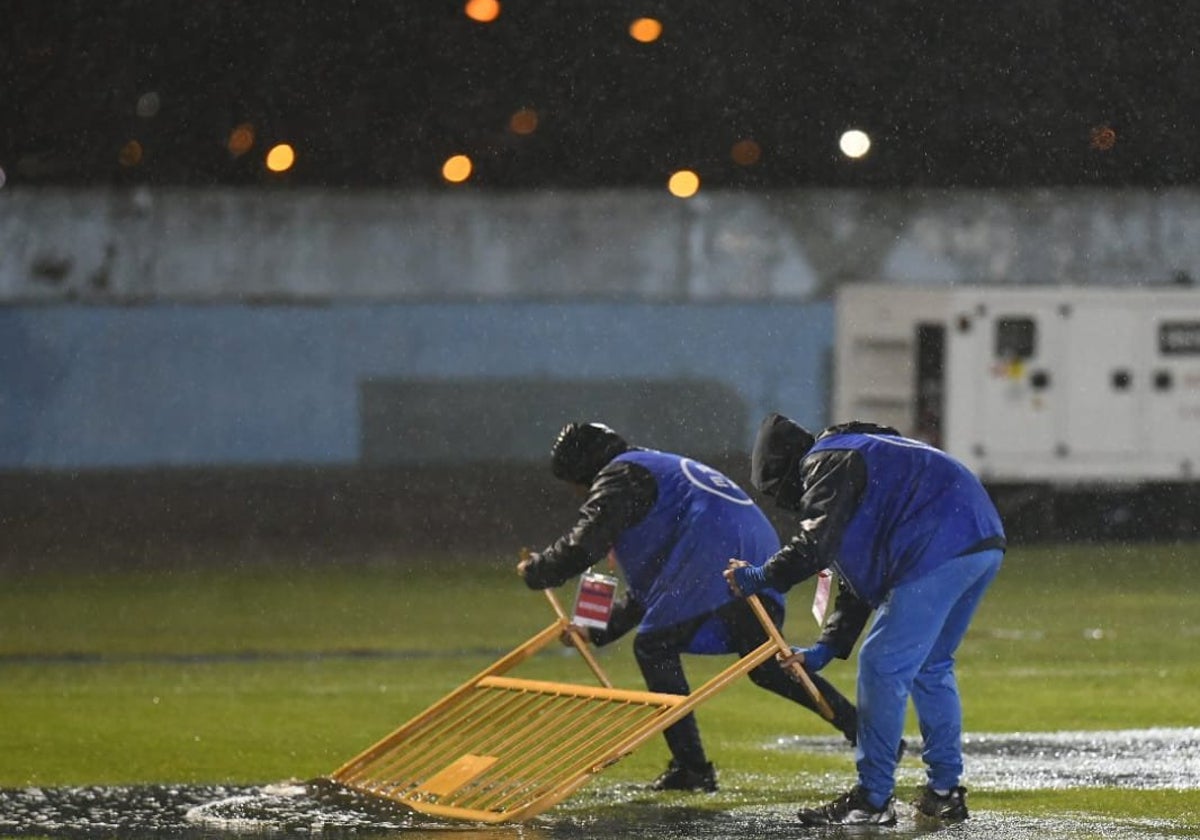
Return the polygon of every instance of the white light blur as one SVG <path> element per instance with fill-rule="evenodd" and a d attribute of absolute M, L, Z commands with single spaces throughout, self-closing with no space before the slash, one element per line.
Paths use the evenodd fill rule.
<path fill-rule="evenodd" d="M 156 92 L 151 91 L 141 95 L 137 101 L 136 110 L 138 116 L 144 118 L 149 118 L 158 114 L 161 104 L 159 96 Z"/>
<path fill-rule="evenodd" d="M 843 154 L 852 159 L 857 159 L 866 155 L 871 145 L 870 137 L 863 131 L 856 129 L 852 129 L 844 132 L 840 137 L 839 146 Z"/>

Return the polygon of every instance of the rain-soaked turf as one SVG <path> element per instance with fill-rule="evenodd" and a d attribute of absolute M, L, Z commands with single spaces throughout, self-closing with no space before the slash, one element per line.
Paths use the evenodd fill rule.
<path fill-rule="evenodd" d="M 549 621 L 548 605 L 520 587 L 508 562 L 416 562 L 383 556 L 364 564 L 322 567 L 234 562 L 160 572 L 40 567 L 0 569 L 0 837 L 226 837 L 237 835 L 444 838 L 729 838 L 801 836 L 793 811 L 841 792 L 852 779 L 852 757 L 821 721 L 750 685 L 734 686 L 698 711 L 706 741 L 722 775 L 716 796 L 652 795 L 638 783 L 662 769 L 662 744 L 646 745 L 553 810 L 524 826 L 477 827 L 447 824 L 293 781 L 327 773 Z M 960 676 L 968 719 L 967 755 L 973 819 L 945 837 L 1066 838 L 1200 837 L 1197 731 L 1200 546 L 1092 546 L 1012 550 L 960 653 Z M 600 657 L 619 686 L 638 687 L 631 651 L 623 641 Z M 815 630 L 803 607 L 810 591 L 794 590 L 787 635 L 799 643 Z M 561 679 L 573 653 L 526 663 L 541 678 Z M 928 831 L 902 803 L 900 826 L 881 835 L 904 838 Z M 911 752 L 900 770 L 902 794 L 920 783 L 920 762 Z M 826 669 L 834 683 L 853 693 L 853 660 Z M 691 658 L 687 665 L 694 683 L 725 661 Z"/>
<path fill-rule="evenodd" d="M 801 829 L 794 820 L 795 805 L 746 805 L 764 779 L 734 774 L 717 794 L 655 794 L 641 785 L 594 780 L 571 800 L 523 825 L 485 826 L 435 820 L 386 801 L 369 798 L 322 780 L 258 786 L 131 786 L 0 789 L 0 836 L 216 838 L 261 835 L 280 837 L 390 837 L 423 840 L 522 838 L 578 838 L 622 840 L 634 835 L 661 840 L 742 840 L 747 837 L 844 836 L 844 832 Z M 1179 819 L 1114 819 L 1082 814 L 1024 815 L 974 805 L 990 791 L 1120 786 L 1145 790 L 1200 790 L 1200 729 L 1158 730 L 1097 733 L 1054 733 L 969 736 L 965 748 L 972 789 L 973 816 L 966 824 L 948 828 L 923 819 L 903 799 L 903 791 L 916 789 L 923 779 L 917 760 L 907 757 L 899 775 L 898 825 L 894 828 L 856 829 L 854 836 L 914 837 L 942 830 L 944 837 L 964 836 L 1024 840 L 1047 838 L 1107 838 L 1111 840 L 1200 836 L 1200 827 Z M 764 748 L 834 754 L 844 749 L 835 738 L 782 738 Z M 836 777 L 794 779 L 805 787 L 837 791 Z"/>

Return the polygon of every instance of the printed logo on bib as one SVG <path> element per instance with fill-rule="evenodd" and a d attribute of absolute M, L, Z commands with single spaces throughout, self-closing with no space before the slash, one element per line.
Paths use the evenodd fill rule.
<path fill-rule="evenodd" d="M 903 447 L 923 449 L 937 451 L 936 448 L 922 441 L 902 437 L 892 436 L 887 436 L 871 433 L 865 433 L 863 436 L 880 442 Z"/>
<path fill-rule="evenodd" d="M 694 486 L 739 505 L 752 505 L 753 501 L 738 485 L 718 471 L 687 458 L 680 458 L 680 465 L 683 473 Z"/>

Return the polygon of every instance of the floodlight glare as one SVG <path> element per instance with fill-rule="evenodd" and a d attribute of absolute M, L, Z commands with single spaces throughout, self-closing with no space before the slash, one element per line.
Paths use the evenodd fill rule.
<path fill-rule="evenodd" d="M 136 106 L 136 112 L 139 117 L 145 118 L 149 118 L 158 114 L 161 105 L 159 95 L 155 92 L 151 91 L 143 94 L 139 97 Z"/>
<path fill-rule="evenodd" d="M 839 141 L 839 146 L 843 154 L 852 159 L 857 159 L 866 155 L 872 145 L 869 136 L 863 131 L 856 129 L 844 131 Z"/>
<path fill-rule="evenodd" d="M 287 171 L 292 167 L 295 161 L 295 151 L 292 146 L 286 143 L 282 143 L 276 145 L 269 150 L 266 157 L 266 165 L 269 170 L 273 172 L 280 173 Z"/>
<path fill-rule="evenodd" d="M 465 14 L 470 18 L 478 22 L 485 23 L 494 21 L 500 15 L 500 3 L 496 0 L 469 0 L 464 7 Z"/>
<path fill-rule="evenodd" d="M 137 166 L 142 162 L 144 151 L 140 142 L 135 139 L 131 139 L 124 144 L 120 150 L 118 156 L 118 161 L 121 166 L 128 168 Z"/>
<path fill-rule="evenodd" d="M 689 198 L 696 194 L 700 185 L 700 178 L 694 171 L 684 169 L 672 174 L 668 183 L 668 188 L 672 195 L 681 198 Z"/>
<path fill-rule="evenodd" d="M 253 147 L 255 136 L 254 127 L 249 123 L 242 123 L 235 127 L 231 132 L 227 141 L 227 148 L 230 154 L 235 157 L 243 155 Z"/>
<path fill-rule="evenodd" d="M 640 18 L 633 21 L 630 25 L 628 30 L 630 35 L 633 39 L 642 43 L 650 43 L 656 40 L 661 36 L 663 29 L 661 22 L 653 18 Z"/>
<path fill-rule="evenodd" d="M 738 141 L 732 146 L 730 154 L 733 161 L 740 166 L 751 166 L 759 162 L 761 155 L 761 148 L 757 142 L 752 139 L 747 138 Z"/>
<path fill-rule="evenodd" d="M 533 133 L 537 129 L 538 121 L 538 114 L 533 108 L 523 107 L 512 114 L 509 121 L 509 130 L 515 134 L 522 135 L 528 135 Z"/>
<path fill-rule="evenodd" d="M 451 183 L 463 183 L 470 177 L 473 167 L 471 159 L 465 154 L 456 154 L 447 159 L 442 166 L 442 175 L 445 180 Z"/>

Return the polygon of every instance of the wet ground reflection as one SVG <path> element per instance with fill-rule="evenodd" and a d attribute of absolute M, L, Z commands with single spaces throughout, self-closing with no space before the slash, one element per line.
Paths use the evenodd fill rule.
<path fill-rule="evenodd" d="M 125 787 L 0 791 L 0 836 L 144 840 L 224 840 L 248 837 L 377 840 L 625 840 L 633 835 L 656 840 L 781 840 L 798 836 L 830 838 L 868 837 L 911 838 L 937 833 L 939 838 L 978 837 L 1012 840 L 1105 838 L 1109 840 L 1164 840 L 1181 836 L 1174 825 L 1142 822 L 1118 823 L 1085 817 L 1031 818 L 978 811 L 967 824 L 943 828 L 918 824 L 910 807 L 900 806 L 898 827 L 830 830 L 800 830 L 790 808 L 741 808 L 720 812 L 675 806 L 641 804 L 606 807 L 598 817 L 557 817 L 552 813 L 525 825 L 481 826 L 441 823 L 422 816 L 347 797 L 330 798 L 317 786 L 289 784 L 258 787 Z"/>
<path fill-rule="evenodd" d="M 524 825 L 474 826 L 439 821 L 320 782 L 248 786 L 130 786 L 0 789 L 0 837 L 58 837 L 82 840 L 173 838 L 180 840 L 212 840 L 251 837 L 392 840 L 616 840 L 638 835 L 647 840 L 771 840 L 794 837 L 870 837 L 909 838 L 927 835 L 938 828 L 918 823 L 910 807 L 901 804 L 897 828 L 821 831 L 801 830 L 794 820 L 794 807 L 733 807 L 720 811 L 690 807 L 598 780 L 575 796 L 570 807 L 553 811 Z M 1117 732 L 971 736 L 966 744 L 970 784 L 979 791 L 1118 786 L 1145 789 L 1200 789 L 1200 728 Z M 1200 836 L 1200 828 L 1159 821 L 1106 822 L 1086 815 L 1038 818 L 976 810 L 967 824 L 938 830 L 939 836 L 1028 840 L 1047 838 L 1126 840 Z M 834 738 L 806 738 L 777 740 L 772 748 L 845 752 Z M 906 758 L 901 784 L 919 781 L 919 761 Z"/>
<path fill-rule="evenodd" d="M 1114 731 L 987 734 L 968 735 L 964 740 L 964 755 L 970 787 L 988 790 L 1034 790 L 1112 787 L 1185 790 L 1200 789 L 1200 728 L 1162 728 Z M 774 748 L 809 752 L 844 751 L 839 741 L 825 738 L 784 738 L 773 743 Z M 922 780 L 919 743 L 912 747 L 899 780 L 916 784 Z"/>

